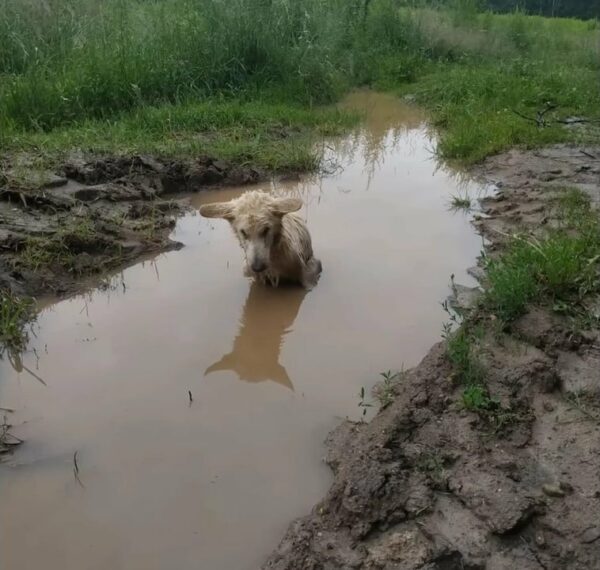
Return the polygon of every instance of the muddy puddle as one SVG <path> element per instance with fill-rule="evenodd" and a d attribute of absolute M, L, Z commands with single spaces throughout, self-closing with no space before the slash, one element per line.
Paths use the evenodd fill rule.
<path fill-rule="evenodd" d="M 307 512 L 329 487 L 330 473 L 322 463 L 324 437 L 343 417 L 361 418 L 358 394 L 363 385 L 368 391 L 382 371 L 415 365 L 439 337 L 444 315 L 439 303 L 447 294 L 450 274 L 468 284 L 464 269 L 472 265 L 482 245 L 465 215 L 447 211 L 451 194 L 468 192 L 474 197 L 481 188 L 437 163 L 432 154 L 435 144 L 421 114 L 393 97 L 359 92 L 346 103 L 367 113 L 364 126 L 343 140 L 329 141 L 323 148 L 330 175 L 261 186 L 275 192 L 302 196 L 315 251 L 325 267 L 319 286 L 307 294 L 297 289 L 265 290 L 242 278 L 242 255 L 226 222 L 203 219 L 193 211 L 179 220 L 173 236 L 187 247 L 132 266 L 112 279 L 113 286 L 43 308 L 31 347 L 17 371 L 5 361 L 1 364 L 0 403 L 16 410 L 11 420 L 25 444 L 0 467 L 0 568 L 9 569 L 163 570 L 167 568 L 215 570 L 256 570 L 280 539 L 290 520 Z M 235 197 L 246 189 L 235 188 L 192 196 L 191 205 Z"/>

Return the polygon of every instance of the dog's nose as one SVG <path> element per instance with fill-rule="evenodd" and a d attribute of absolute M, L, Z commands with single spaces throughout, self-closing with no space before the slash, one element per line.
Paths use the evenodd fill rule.
<path fill-rule="evenodd" d="M 266 265 L 264 262 L 260 261 L 257 260 L 252 262 L 251 267 L 252 271 L 256 273 L 260 273 L 262 272 L 266 269 Z"/>

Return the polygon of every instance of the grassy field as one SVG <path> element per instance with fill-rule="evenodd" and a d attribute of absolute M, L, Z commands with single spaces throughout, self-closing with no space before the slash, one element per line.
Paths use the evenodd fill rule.
<path fill-rule="evenodd" d="M 108 152 L 144 151 L 171 154 L 207 153 L 278 169 L 315 167 L 310 135 L 333 134 L 347 127 L 352 119 L 322 107 L 334 102 L 352 87 L 366 85 L 412 95 L 431 110 L 435 123 L 441 127 L 440 155 L 470 163 L 513 145 L 533 146 L 580 136 L 554 121 L 572 116 L 600 117 L 600 31 L 595 22 L 475 12 L 472 2 L 457 2 L 454 9 L 407 8 L 404 1 L 384 0 L 109 0 L 99 3 L 89 0 L 0 0 L 0 150 L 24 149 L 56 153 L 75 146 Z M 554 106 L 541 126 L 517 114 L 533 117 L 548 104 Z"/>

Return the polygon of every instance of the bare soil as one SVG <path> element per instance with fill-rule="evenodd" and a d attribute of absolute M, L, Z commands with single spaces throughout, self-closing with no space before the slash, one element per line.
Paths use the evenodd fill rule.
<path fill-rule="evenodd" d="M 21 156 L 5 159 L 0 166 L 0 288 L 9 289 L 16 293 L 36 296 L 70 294 L 89 284 L 89 278 L 109 269 L 121 268 L 144 255 L 180 247 L 168 238 L 177 216 L 186 205 L 176 198 L 178 193 L 200 191 L 214 186 L 249 183 L 260 179 L 261 173 L 253 168 L 238 166 L 204 156 L 189 162 L 167 161 L 144 156 L 104 157 L 73 155 L 57 169 L 40 168 L 32 156 Z"/>
<path fill-rule="evenodd" d="M 328 436 L 326 462 L 334 472 L 334 482 L 325 498 L 305 517 L 292 523 L 277 550 L 269 558 L 263 568 L 281 570 L 326 570 L 355 568 L 395 570 L 509 569 L 530 570 L 589 570 L 600 566 L 600 331 L 578 326 L 572 320 L 545 307 L 533 307 L 505 333 L 487 335 L 481 343 L 489 393 L 502 404 L 494 418 L 463 409 L 461 391 L 441 343 L 433 347 L 423 361 L 394 384 L 394 400 L 369 423 L 344 423 Z M 534 233 L 553 221 L 550 204 L 560 187 L 577 187 L 587 192 L 595 203 L 600 203 L 600 149 L 559 146 L 536 151 L 514 151 L 488 159 L 476 172 L 479 177 L 500 187 L 496 196 L 483 200 L 483 215 L 474 221 L 491 252 L 500 251 L 509 234 L 519 230 Z"/>

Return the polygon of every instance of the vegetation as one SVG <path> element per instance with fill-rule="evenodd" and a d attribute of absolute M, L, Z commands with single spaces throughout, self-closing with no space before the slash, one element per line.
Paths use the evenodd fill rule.
<path fill-rule="evenodd" d="M 33 317 L 33 303 L 31 299 L 23 298 L 19 298 L 9 291 L 3 290 L 0 293 L 0 354 L 6 349 L 18 352 L 24 348 L 28 340 L 28 333 L 27 326 Z"/>
<path fill-rule="evenodd" d="M 381 410 L 387 407 L 394 401 L 396 386 L 401 379 L 405 376 L 403 371 L 396 372 L 388 371 L 380 373 L 382 380 L 374 389 L 374 396 L 378 400 Z"/>
<path fill-rule="evenodd" d="M 593 22 L 535 17 L 519 12 L 503 15 L 479 12 L 481 4 L 473 0 L 456 0 L 439 9 L 412 7 L 418 3 L 395 0 L 171 0 L 108 0 L 100 4 L 87 0 L 56 0 L 50 4 L 25 0 L 0 0 L 0 149 L 42 149 L 54 152 L 74 146 L 111 151 L 145 151 L 172 154 L 207 152 L 237 160 L 251 160 L 272 168 L 313 167 L 309 133 L 330 134 L 350 124 L 338 113 L 312 110 L 318 105 L 332 103 L 352 86 L 367 85 L 413 94 L 432 110 L 436 122 L 443 130 L 439 150 L 444 157 L 474 162 L 493 152 L 518 144 L 529 146 L 568 139 L 576 135 L 559 122 L 570 115 L 600 117 L 598 86 L 600 32 Z M 527 119 L 549 103 L 553 104 L 542 125 Z"/>
<path fill-rule="evenodd" d="M 592 209 L 586 196 L 576 190 L 564 192 L 557 205 L 562 226 L 548 232 L 542 239 L 515 237 L 505 253 L 496 260 L 489 261 L 487 268 L 487 277 L 489 284 L 484 301 L 488 309 L 505 323 L 509 323 L 524 313 L 529 304 L 547 303 L 556 308 L 576 306 L 591 293 L 600 289 L 599 263 L 600 259 L 600 222 L 597 215 Z"/>
<path fill-rule="evenodd" d="M 513 11 L 516 9 L 521 9 L 531 14 L 537 14 L 545 16 L 560 17 L 600 18 L 600 0 L 487 0 L 485 4 L 490 8 L 497 11 Z"/>
<path fill-rule="evenodd" d="M 503 408 L 489 395 L 486 385 L 486 373 L 480 355 L 483 333 L 483 323 L 494 323 L 497 330 L 505 329 L 533 305 L 542 305 L 554 311 L 565 312 L 576 318 L 587 313 L 585 302 L 592 296 L 600 294 L 600 221 L 587 196 L 577 189 L 564 189 L 557 194 L 554 215 L 559 224 L 536 237 L 515 235 L 499 256 L 486 261 L 485 292 L 476 311 L 468 315 L 463 322 L 443 304 L 450 317 L 450 322 L 444 326 L 447 355 L 456 377 L 463 386 L 463 405 L 493 423 L 497 429 L 515 417 L 515 412 Z"/>
<path fill-rule="evenodd" d="M 452 195 L 450 199 L 450 210 L 455 211 L 460 211 L 458 210 L 466 211 L 470 211 L 472 207 L 472 201 L 470 197 L 466 194 L 462 195 Z"/>

